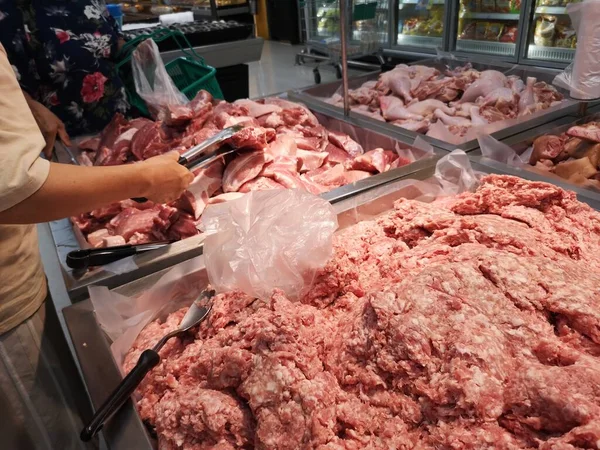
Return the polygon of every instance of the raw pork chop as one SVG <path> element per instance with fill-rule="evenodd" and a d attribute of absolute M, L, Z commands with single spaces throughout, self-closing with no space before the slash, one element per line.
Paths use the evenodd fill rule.
<path fill-rule="evenodd" d="M 259 175 L 263 168 L 271 159 L 268 155 L 261 151 L 255 151 L 238 156 L 226 166 L 223 176 L 222 185 L 224 193 L 231 192 L 236 192 L 245 183 L 255 178 Z"/>

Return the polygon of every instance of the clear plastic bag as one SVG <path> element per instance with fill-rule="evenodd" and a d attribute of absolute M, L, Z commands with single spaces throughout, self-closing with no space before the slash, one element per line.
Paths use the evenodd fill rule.
<path fill-rule="evenodd" d="M 577 47 L 574 60 L 564 71 L 555 77 L 553 84 L 570 91 L 570 96 L 577 99 L 588 100 L 600 98 L 600 0 L 586 0 L 581 3 L 571 3 L 566 7 L 577 36 Z"/>
<path fill-rule="evenodd" d="M 146 103 L 153 117 L 159 120 L 164 120 L 167 115 L 167 108 L 170 106 L 182 106 L 188 104 L 188 99 L 175 85 L 167 72 L 156 43 L 151 39 L 146 39 L 134 50 L 131 61 L 136 91 Z"/>
<path fill-rule="evenodd" d="M 257 298 L 268 298 L 275 288 L 283 290 L 289 298 L 297 298 L 310 287 L 316 270 L 323 267 L 332 254 L 332 238 L 338 225 L 336 215 L 330 203 L 321 198 L 300 190 L 253 191 L 239 199 L 222 204 L 209 206 L 204 213 L 202 222 L 206 236 L 204 243 L 204 253 L 209 279 L 213 287 L 219 292 L 237 289 Z"/>
<path fill-rule="evenodd" d="M 478 137 L 479 145 L 483 156 L 494 161 L 506 164 L 513 167 L 520 167 L 527 165 L 532 151 L 532 147 L 519 156 L 512 148 L 488 135 L 482 135 Z"/>

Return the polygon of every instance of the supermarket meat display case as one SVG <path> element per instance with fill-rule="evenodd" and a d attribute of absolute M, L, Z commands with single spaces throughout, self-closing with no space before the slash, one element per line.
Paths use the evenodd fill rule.
<path fill-rule="evenodd" d="M 53 240 L 53 245 L 60 261 L 62 275 L 70 300 L 77 301 L 86 296 L 88 285 L 100 285 L 113 288 L 202 254 L 204 236 L 200 234 L 172 243 L 166 247 L 146 252 L 128 259 L 127 265 L 112 267 L 97 267 L 80 273 L 66 266 L 66 257 L 69 252 L 83 248 L 87 245 L 84 237 L 68 218 L 48 223 Z M 411 150 L 419 159 L 407 165 L 343 186 L 322 194 L 324 198 L 332 203 L 336 203 L 357 194 L 391 182 L 435 163 L 445 153 L 434 148 L 430 153 L 426 149 L 414 147 L 410 144 L 397 143 L 394 139 L 380 132 L 363 129 L 358 122 L 351 118 L 344 118 L 342 114 L 334 112 L 323 112 L 313 110 L 319 121 L 327 127 L 353 135 L 358 143 L 369 148 L 379 147 L 392 149 L 397 148 Z M 55 146 L 55 153 L 59 162 L 72 163 L 70 156 L 61 143 L 57 142 Z"/>

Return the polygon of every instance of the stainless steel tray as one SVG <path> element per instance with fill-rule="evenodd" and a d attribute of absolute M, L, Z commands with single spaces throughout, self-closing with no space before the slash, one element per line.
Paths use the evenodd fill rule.
<path fill-rule="evenodd" d="M 434 58 L 415 62 L 409 65 L 424 65 L 436 68 L 441 71 L 463 65 L 469 61 L 476 70 L 485 70 L 492 69 L 501 71 L 509 75 L 517 75 L 524 79 L 529 76 L 535 76 L 538 80 L 551 83 L 558 71 L 549 69 L 515 65 L 500 62 L 494 63 L 463 59 Z M 494 138 L 501 140 L 527 130 L 570 114 L 577 114 L 579 102 L 572 100 L 566 100 L 561 104 L 523 118 L 513 119 L 506 121 L 508 126 L 491 134 Z M 478 148 L 478 143 L 476 139 L 459 144 L 454 144 L 436 139 L 352 112 L 351 117 L 355 118 L 360 125 L 389 135 L 403 142 L 413 142 L 417 136 L 421 136 L 437 148 L 449 151 L 456 149 L 461 149 L 468 152 Z M 320 85 L 287 93 L 290 99 L 304 103 L 316 110 L 334 112 L 343 116 L 342 109 L 324 101 L 340 89 L 341 81 Z M 353 79 L 348 82 L 351 89 L 361 86 L 364 82 L 377 79 L 380 72 L 375 72 Z M 566 91 L 559 89 L 566 96 Z"/>
<path fill-rule="evenodd" d="M 111 354 L 109 341 L 100 328 L 93 311 L 92 303 L 89 298 L 63 309 L 65 319 L 94 409 L 98 408 L 122 378 L 120 371 Z M 395 200 L 402 197 L 413 198 L 415 193 L 409 188 L 395 190 L 394 185 L 402 180 L 397 180 L 389 184 L 338 202 L 335 206 L 341 226 L 348 226 L 356 222 L 361 215 L 372 216 L 382 213 L 392 208 Z M 155 443 L 150 437 L 137 412 L 132 401 L 128 401 L 112 420 L 108 422 L 103 430 L 109 450 L 127 450 L 131 449 L 142 450 L 154 448 Z M 136 296 L 153 286 L 166 271 L 164 270 L 117 287 L 114 292 L 127 296 Z M 537 179 L 529 172 L 516 170 L 508 167 L 498 169 L 473 162 L 473 169 L 486 173 L 502 173 L 522 176 L 529 179 Z M 435 168 L 431 166 L 404 177 L 423 180 L 430 178 L 434 173 Z M 202 280 L 202 276 L 208 282 L 201 255 L 198 259 L 198 271 L 187 276 L 193 276 L 195 280 Z M 582 198 L 596 208 L 600 211 L 600 202 Z"/>
<path fill-rule="evenodd" d="M 86 243 L 78 229 L 74 228 L 69 219 L 64 219 L 50 224 L 58 255 L 62 266 L 65 283 L 71 299 L 76 301 L 85 297 L 89 285 L 103 285 L 112 288 L 202 254 L 203 235 L 194 236 L 174 243 L 162 249 L 148 252 L 132 258 L 138 268 L 118 275 L 101 267 L 81 273 L 74 271 L 66 266 L 66 256 L 70 251 L 79 249 Z M 435 148 L 432 156 L 414 162 L 410 164 L 333 190 L 321 196 L 329 201 L 335 203 L 359 193 L 387 183 L 415 172 L 425 167 L 433 165 L 445 153 Z M 397 144 L 400 149 L 411 149 L 415 152 L 425 152 L 395 139 L 378 131 L 363 129 L 354 118 L 344 120 L 335 114 L 323 113 L 314 111 L 319 121 L 330 129 L 342 131 L 354 136 L 359 143 L 369 149 L 378 147 L 394 149 Z M 59 161 L 67 163 L 71 161 L 59 142 L 56 150 Z"/>
<path fill-rule="evenodd" d="M 550 173 L 542 173 L 535 171 L 530 165 L 523 168 L 515 168 L 483 156 L 480 149 L 470 154 L 471 161 L 487 166 L 495 170 L 508 170 L 508 169 L 522 173 L 524 178 L 532 179 L 549 182 L 568 190 L 576 192 L 580 200 L 591 204 L 596 202 L 600 203 L 600 191 L 592 188 L 583 187 L 570 182 L 565 179 Z M 580 118 L 569 116 L 528 131 L 515 135 L 502 142 L 511 147 L 516 153 L 521 154 L 532 146 L 534 140 L 543 135 L 550 134 L 557 135 L 567 131 L 572 126 L 584 124 L 591 121 L 600 121 L 600 112 Z"/>

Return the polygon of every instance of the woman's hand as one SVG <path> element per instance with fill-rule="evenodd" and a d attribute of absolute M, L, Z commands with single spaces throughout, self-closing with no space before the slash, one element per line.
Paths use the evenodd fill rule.
<path fill-rule="evenodd" d="M 40 103 L 32 99 L 25 91 L 24 94 L 30 109 L 41 131 L 46 143 L 46 145 L 43 150 L 44 155 L 49 158 L 53 154 L 54 146 L 57 135 L 64 144 L 71 147 L 71 142 L 63 122 L 54 114 L 50 110 Z"/>
<path fill-rule="evenodd" d="M 180 155 L 176 150 L 171 152 L 151 158 L 140 163 L 135 164 L 140 170 L 141 175 L 145 180 L 146 187 L 143 196 L 157 203 L 166 203 L 178 199 L 183 193 L 194 179 L 193 173 L 177 162 Z"/>

